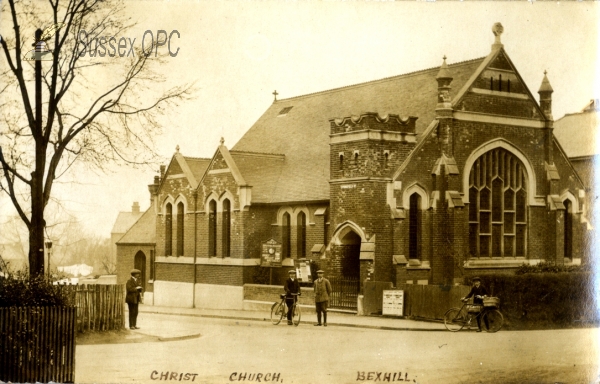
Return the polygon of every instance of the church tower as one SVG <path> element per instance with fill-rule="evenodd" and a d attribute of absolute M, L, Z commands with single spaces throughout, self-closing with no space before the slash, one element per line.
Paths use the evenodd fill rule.
<path fill-rule="evenodd" d="M 391 259 L 392 245 L 390 201 L 393 197 L 392 175 L 416 144 L 415 123 L 418 118 L 411 116 L 403 118 L 397 115 L 380 116 L 376 113 L 365 113 L 359 116 L 330 120 L 330 227 L 332 231 L 332 239 L 329 250 L 331 254 L 330 274 L 346 278 L 360 278 L 362 282 L 377 263 L 376 274 L 370 278 L 382 281 L 392 281 L 393 277 Z"/>

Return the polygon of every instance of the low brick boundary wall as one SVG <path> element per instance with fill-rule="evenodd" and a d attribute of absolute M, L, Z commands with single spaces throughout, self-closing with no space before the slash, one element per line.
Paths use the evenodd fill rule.
<path fill-rule="evenodd" d="M 271 302 L 279 301 L 279 294 L 285 293 L 283 286 L 277 285 L 244 284 L 243 300 Z M 312 287 L 301 287 L 301 295 L 299 301 L 300 305 L 307 305 L 314 306 L 314 291 Z"/>

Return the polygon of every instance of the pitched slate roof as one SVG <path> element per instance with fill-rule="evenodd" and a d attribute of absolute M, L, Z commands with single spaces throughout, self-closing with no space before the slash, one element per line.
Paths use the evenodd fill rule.
<path fill-rule="evenodd" d="M 119 212 L 118 216 L 112 228 L 111 233 L 119 234 L 125 233 L 143 214 L 143 212 Z"/>
<path fill-rule="evenodd" d="M 252 202 L 261 203 L 269 203 L 274 202 L 272 198 L 279 195 L 279 189 L 284 188 L 281 182 L 281 176 L 285 166 L 285 155 L 264 154 L 249 152 L 230 151 L 231 156 L 245 180 L 247 184 L 252 186 Z"/>
<path fill-rule="evenodd" d="M 188 165 L 197 183 L 201 180 L 209 165 L 212 159 L 208 158 L 199 158 L 184 156 L 183 158 Z M 196 188 L 196 185 L 192 186 Z"/>
<path fill-rule="evenodd" d="M 383 116 L 391 112 L 402 116 L 417 116 L 416 130 L 419 135 L 434 119 L 438 92 L 436 79 L 440 66 L 430 69 L 306 95 L 275 101 L 232 149 L 232 151 L 265 152 L 285 155 L 285 160 L 276 170 L 256 173 L 254 180 L 248 183 L 253 186 L 253 202 L 255 197 L 255 190 L 262 183 L 271 184 L 277 179 L 275 187 L 267 191 L 269 202 L 283 202 L 329 200 L 329 136 L 330 132 L 329 119 L 361 114 L 365 112 L 376 112 Z M 484 58 L 448 65 L 450 73 L 453 77 L 451 93 L 456 94 L 483 62 Z M 237 164 L 244 176 L 243 165 Z M 286 114 L 281 114 L 283 110 L 291 107 Z"/>
<path fill-rule="evenodd" d="M 154 210 L 154 204 L 152 204 L 139 218 L 120 239 L 116 244 L 156 244 L 156 216 Z"/>
<path fill-rule="evenodd" d="M 600 120 L 599 112 L 591 109 L 584 112 L 569 114 L 565 115 L 554 123 L 554 135 L 569 158 L 591 156 L 600 154 Z"/>

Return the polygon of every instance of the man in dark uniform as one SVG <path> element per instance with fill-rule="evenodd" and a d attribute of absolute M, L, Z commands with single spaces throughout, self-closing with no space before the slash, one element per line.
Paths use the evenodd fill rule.
<path fill-rule="evenodd" d="M 288 273 L 290 277 L 286 281 L 284 287 L 286 294 L 286 304 L 288 308 L 287 317 L 288 325 L 293 325 L 292 318 L 292 310 L 294 302 L 297 300 L 297 297 L 300 293 L 300 288 L 298 280 L 296 278 L 296 271 L 291 269 Z M 295 293 L 297 295 L 291 295 Z"/>
<path fill-rule="evenodd" d="M 473 304 L 477 306 L 481 306 L 480 311 L 483 307 L 483 298 L 487 296 L 488 293 L 485 287 L 481 285 L 481 279 L 478 277 L 473 277 L 472 280 L 473 284 L 474 284 L 469 294 L 462 299 L 464 301 L 468 300 L 470 297 L 474 297 Z M 477 322 L 478 328 L 477 332 L 481 332 L 480 316 L 477 316 Z M 486 322 L 486 328 L 488 325 Z"/>
<path fill-rule="evenodd" d="M 141 272 L 134 268 L 131 272 L 131 278 L 127 281 L 126 286 L 126 303 L 128 304 L 129 312 L 129 325 L 130 329 L 140 329 L 136 325 L 137 318 L 138 312 L 138 306 L 141 301 L 141 296 L 143 292 L 143 288 L 141 283 Z"/>

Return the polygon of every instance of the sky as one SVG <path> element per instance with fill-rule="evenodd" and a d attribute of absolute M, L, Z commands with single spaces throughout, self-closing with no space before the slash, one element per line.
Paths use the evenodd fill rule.
<path fill-rule="evenodd" d="M 501 43 L 535 97 L 545 70 L 553 88 L 553 114 L 556 120 L 565 114 L 580 111 L 591 99 L 600 98 L 600 73 L 597 65 L 599 49 L 599 6 L 597 2 L 452 2 L 226 1 L 145 1 L 127 0 L 126 13 L 138 24 L 126 35 L 139 47 L 146 30 L 179 31 L 171 39 L 171 51 L 179 50 L 176 57 L 170 57 L 158 68 L 166 77 L 166 84 L 156 84 L 156 89 L 195 82 L 196 88 L 193 99 L 168 112 L 161 121 L 163 134 L 155 138 L 156 150 L 167 164 L 177 145 L 184 156 L 212 157 L 222 136 L 230 149 L 273 102 L 273 91 L 277 90 L 280 99 L 388 77 L 441 65 L 444 54 L 449 64 L 487 56 L 495 39 L 490 28 L 497 21 L 504 26 Z M 155 166 L 138 168 L 109 166 L 104 173 L 81 167 L 73 168 L 75 183 L 57 185 L 53 192 L 69 213 L 81 221 L 89 233 L 108 238 L 119 211 L 130 211 L 133 202 L 138 200 L 143 211 L 151 204 L 148 187 L 159 167 Z M 14 213 L 8 198 L 0 195 L 0 218 Z M 349 116 L 362 111 L 348 111 Z"/>

